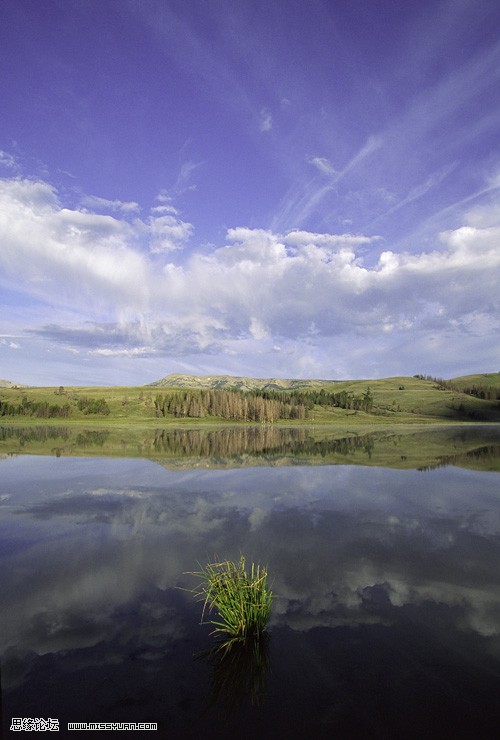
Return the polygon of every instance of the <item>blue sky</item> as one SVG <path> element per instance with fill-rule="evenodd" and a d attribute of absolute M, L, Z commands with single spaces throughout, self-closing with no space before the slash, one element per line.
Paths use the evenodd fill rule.
<path fill-rule="evenodd" d="M 2 0 L 0 14 L 0 377 L 26 384 L 144 384 L 172 372 L 270 377 L 366 378 L 422 372 L 447 377 L 474 372 L 499 370 L 500 198 L 500 7 L 497 0 L 461 0 L 409 2 L 340 0 Z"/>

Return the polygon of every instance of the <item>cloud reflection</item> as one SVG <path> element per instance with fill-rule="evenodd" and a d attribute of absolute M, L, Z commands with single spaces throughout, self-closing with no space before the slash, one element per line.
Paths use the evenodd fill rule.
<path fill-rule="evenodd" d="M 2 526 L 19 537 L 3 557 L 10 565 L 2 569 L 1 653 L 5 655 L 32 653 L 40 655 L 113 643 L 105 660 L 121 660 L 120 647 L 133 637 L 152 659 L 170 649 L 198 619 L 189 594 L 175 589 L 192 585 L 185 573 L 212 556 L 238 557 L 240 552 L 268 564 L 276 598 L 271 627 L 285 626 L 299 632 L 324 627 L 394 624 L 402 610 L 432 603 L 448 606 L 456 627 L 489 639 L 500 636 L 500 580 L 498 569 L 500 521 L 497 474 L 445 469 L 429 473 L 338 466 L 202 471 L 168 471 L 141 461 L 127 461 L 128 485 L 112 485 L 121 461 L 81 460 L 78 477 L 58 471 L 58 478 L 42 479 L 26 501 L 9 479 L 9 506 Z M 23 487 L 21 463 L 17 486 Z M 35 460 L 32 475 L 38 474 Z"/>

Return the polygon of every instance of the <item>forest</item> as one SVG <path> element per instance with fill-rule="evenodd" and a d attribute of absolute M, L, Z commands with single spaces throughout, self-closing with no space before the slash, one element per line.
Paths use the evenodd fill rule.
<path fill-rule="evenodd" d="M 282 419 L 297 420 L 306 419 L 315 405 L 336 407 L 345 409 L 362 410 L 368 412 L 373 411 L 373 395 L 369 388 L 361 395 L 357 395 L 344 391 L 336 393 L 323 390 L 293 391 L 288 392 L 269 390 L 246 392 L 235 390 L 231 391 L 211 390 L 191 390 L 173 391 L 156 395 L 154 401 L 156 417 L 172 416 L 176 418 L 189 417 L 193 418 L 216 417 L 234 421 L 250 421 L 262 423 L 270 423 Z"/>

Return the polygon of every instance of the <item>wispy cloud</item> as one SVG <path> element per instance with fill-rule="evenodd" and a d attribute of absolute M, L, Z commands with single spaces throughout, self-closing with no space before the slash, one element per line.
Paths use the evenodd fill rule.
<path fill-rule="evenodd" d="M 196 190 L 196 184 L 192 182 L 192 174 L 205 163 L 203 162 L 187 161 L 182 164 L 176 181 L 172 189 L 171 194 L 173 197 L 178 196 L 188 191 Z"/>
<path fill-rule="evenodd" d="M 16 350 L 21 348 L 21 344 L 17 342 L 12 339 L 8 339 L 5 335 L 0 335 L 0 345 L 7 347 L 10 349 L 12 349 Z"/>
<path fill-rule="evenodd" d="M 0 168 L 4 168 L 6 170 L 11 174 L 16 174 L 20 172 L 20 168 L 18 164 L 17 160 L 14 156 L 7 152 L 0 150 Z"/>
<path fill-rule="evenodd" d="M 327 194 L 335 191 L 335 187 L 333 183 L 329 182 L 325 183 L 324 178 L 303 178 L 299 182 L 295 182 L 288 190 L 281 202 L 271 222 L 271 228 L 278 231 L 287 228 L 298 228 L 302 226 L 314 212 Z"/>
<path fill-rule="evenodd" d="M 321 173 L 330 177 L 334 177 L 338 175 L 337 171 L 333 167 L 327 158 L 323 157 L 313 157 L 309 160 L 312 165 L 318 169 Z"/>
<path fill-rule="evenodd" d="M 428 176 L 425 181 L 411 188 L 407 195 L 393 205 L 387 210 L 380 214 L 372 223 L 374 224 L 414 202 L 426 195 L 428 192 L 437 187 L 455 170 L 458 165 L 457 161 L 442 167 Z"/>
<path fill-rule="evenodd" d="M 264 108 L 260 113 L 260 117 L 259 128 L 261 132 L 269 132 L 273 127 L 273 121 L 272 116 L 269 110 Z"/>
<path fill-rule="evenodd" d="M 319 156 L 309 157 L 306 161 L 320 173 L 313 178 L 302 175 L 289 189 L 282 200 L 271 222 L 271 228 L 275 230 L 281 230 L 285 228 L 300 228 L 311 216 L 315 215 L 326 196 L 330 193 L 335 193 L 337 186 L 350 172 L 354 170 L 382 146 L 382 139 L 377 136 L 370 136 L 361 148 L 356 152 L 342 169 L 337 170 L 326 157 Z"/>
<path fill-rule="evenodd" d="M 115 212 L 130 213 L 134 214 L 139 212 L 140 208 L 138 203 L 132 201 L 128 202 L 117 200 L 111 200 L 93 195 L 88 196 L 84 196 L 81 201 L 81 205 L 94 210 L 114 211 Z"/>
<path fill-rule="evenodd" d="M 371 155 L 382 147 L 383 143 L 382 136 L 372 135 L 367 140 L 358 152 L 351 158 L 347 164 L 338 175 L 338 180 L 342 179 L 345 175 L 355 168 Z"/>

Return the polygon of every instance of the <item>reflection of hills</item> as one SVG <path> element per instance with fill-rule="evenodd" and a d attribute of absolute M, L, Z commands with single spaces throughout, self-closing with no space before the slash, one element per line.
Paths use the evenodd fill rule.
<path fill-rule="evenodd" d="M 431 470 L 452 465 L 462 467 L 495 470 L 495 466 L 500 458 L 500 444 L 488 445 L 472 450 L 458 454 L 450 455 L 443 455 L 439 462 L 422 467 L 421 470 Z"/>
<path fill-rule="evenodd" d="M 193 429 L 157 430 L 148 456 L 169 467 L 231 467 L 261 464 L 267 465 L 349 464 L 376 465 L 388 467 L 428 469 L 435 467 L 452 465 L 489 470 L 497 470 L 500 462 L 500 444 L 496 443 L 500 432 L 498 428 L 454 428 L 408 432 L 404 434 L 385 431 L 362 434 L 351 432 L 342 437 L 315 438 L 311 428 L 303 427 L 287 429 L 269 426 L 229 428 L 213 431 Z"/>
<path fill-rule="evenodd" d="M 342 431 L 335 428 L 326 429 L 309 426 L 285 427 L 276 425 L 230 426 L 211 428 L 204 427 L 122 428 L 111 426 L 98 429 L 80 426 L 0 426 L 0 454 L 40 454 L 62 456 L 138 457 L 149 459 L 172 469 L 240 467 L 275 465 L 328 465 L 341 464 L 372 465 L 396 468 L 428 469 L 448 465 L 456 465 L 474 469 L 500 470 L 500 425 L 490 424 L 405 428 L 385 428 L 375 432 Z"/>

